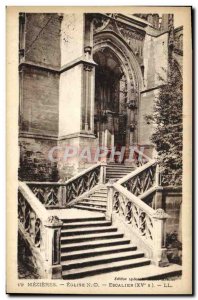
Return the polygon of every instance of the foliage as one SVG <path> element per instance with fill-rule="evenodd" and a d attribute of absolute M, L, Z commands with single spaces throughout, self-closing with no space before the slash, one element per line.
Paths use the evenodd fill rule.
<path fill-rule="evenodd" d="M 183 94 L 182 89 L 182 78 L 177 67 L 175 63 L 171 63 L 168 72 L 167 71 L 168 76 L 167 81 L 160 89 L 159 96 L 155 99 L 154 113 L 152 116 L 150 115 L 145 116 L 147 123 L 153 122 L 155 128 L 151 138 L 152 142 L 155 144 L 158 154 L 158 158 L 160 166 L 161 166 L 162 180 L 163 185 L 171 185 L 176 186 L 181 185 L 182 179 L 182 133 L 183 129 L 182 122 L 182 98 Z"/>

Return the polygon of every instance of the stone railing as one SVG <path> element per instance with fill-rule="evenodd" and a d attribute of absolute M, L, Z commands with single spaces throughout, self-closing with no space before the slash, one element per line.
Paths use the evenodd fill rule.
<path fill-rule="evenodd" d="M 115 183 L 113 181 L 108 183 L 108 193 L 107 210 L 106 215 L 107 219 L 112 219 L 113 216 L 119 218 L 127 229 L 129 233 L 133 232 L 140 241 L 140 247 L 143 243 L 149 249 L 148 254 L 157 265 L 166 265 L 167 261 L 165 243 L 165 223 L 168 216 L 161 207 L 162 207 L 162 188 L 160 185 L 160 172 L 156 160 L 152 159 L 149 159 L 135 170 L 122 178 Z M 154 199 L 152 204 L 153 208 L 146 204 L 149 202 L 150 198 Z"/>
<path fill-rule="evenodd" d="M 25 240 L 29 247 L 35 262 L 36 261 L 36 266 L 38 271 L 42 278 L 57 279 L 62 278 L 62 268 L 60 262 L 60 238 L 62 222 L 57 216 L 52 216 L 41 203 L 24 182 L 19 182 L 18 195 L 18 217 L 19 231 L 22 236 Z"/>
<path fill-rule="evenodd" d="M 108 182 L 108 196 L 106 218 L 112 220 L 112 217 L 116 218 L 118 217 L 125 225 L 125 226 L 130 233 L 133 232 L 132 237 L 134 240 L 134 235 L 136 235 L 140 241 L 141 246 L 143 243 L 149 250 L 149 255 L 153 262 L 159 266 L 167 265 L 168 262 L 166 257 L 165 238 L 165 223 L 168 216 L 163 209 L 159 209 L 155 210 L 146 204 L 139 198 L 118 183 Z"/>
<path fill-rule="evenodd" d="M 155 186 L 158 186 L 160 182 L 159 181 L 159 175 L 158 168 L 157 164 L 155 160 L 150 160 L 150 161 L 143 165 L 139 167 L 135 170 L 129 174 L 120 179 L 117 183 L 123 186 L 124 187 L 134 195 L 137 196 L 141 195 L 147 191 Z"/>
<path fill-rule="evenodd" d="M 74 202 L 79 200 L 82 195 L 85 196 L 96 187 L 100 184 L 105 183 L 106 177 L 106 163 L 99 163 L 79 173 L 75 176 L 71 178 L 64 183 L 54 182 L 26 182 L 26 183 L 34 194 L 46 208 L 59 208 L 71 206 Z"/>
<path fill-rule="evenodd" d="M 133 164 L 135 164 L 136 167 L 140 167 L 151 161 L 151 158 L 146 155 L 142 152 L 135 148 L 134 147 L 133 158 L 132 156 Z"/>

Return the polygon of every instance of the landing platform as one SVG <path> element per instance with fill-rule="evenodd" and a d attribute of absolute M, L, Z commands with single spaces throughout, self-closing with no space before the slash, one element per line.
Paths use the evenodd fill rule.
<path fill-rule="evenodd" d="M 66 209 L 58 209 L 48 210 L 49 214 L 54 216 L 54 215 L 59 217 L 61 219 L 74 219 L 91 218 L 104 217 L 104 213 L 99 212 L 95 212 L 86 210 L 87 211 L 75 208 L 68 208 Z"/>
<path fill-rule="evenodd" d="M 93 281 L 97 279 L 97 282 L 104 282 L 116 284 L 129 284 L 131 281 L 136 280 L 159 280 L 165 278 L 168 280 L 176 280 L 180 278 L 181 278 L 182 268 L 182 266 L 174 264 L 173 264 L 166 267 L 159 267 L 152 265 L 122 270 L 120 271 L 112 272 L 100 275 L 96 275 L 89 277 L 89 281 Z M 81 280 L 79 279 L 75 279 L 75 281 Z M 82 278 L 81 281 L 83 280 Z"/>

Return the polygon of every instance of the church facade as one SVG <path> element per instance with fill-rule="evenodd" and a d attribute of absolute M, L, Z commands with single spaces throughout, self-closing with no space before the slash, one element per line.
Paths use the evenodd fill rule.
<path fill-rule="evenodd" d="M 68 15 L 54 14 L 20 14 L 20 41 L 19 45 L 20 61 L 19 65 L 20 87 L 20 135 L 19 139 L 21 156 L 20 160 L 21 168 L 20 176 L 27 179 L 55 181 L 61 179 L 65 180 L 88 166 L 86 162 L 78 161 L 77 157 L 65 166 L 49 160 L 47 155 L 52 147 L 70 145 L 74 145 L 81 149 L 86 145 L 95 148 L 99 145 L 104 145 L 108 148 L 117 147 L 116 150 L 125 146 L 127 150 L 132 144 L 143 148 L 145 153 L 152 157 L 153 153 L 153 146 L 150 140 L 153 125 L 146 122 L 145 115 L 152 114 L 154 102 L 160 87 L 167 81 L 168 60 L 171 44 L 175 42 L 174 58 L 182 75 L 182 28 L 174 29 L 173 15 L 133 15 L 111 14 L 72 14 Z"/>

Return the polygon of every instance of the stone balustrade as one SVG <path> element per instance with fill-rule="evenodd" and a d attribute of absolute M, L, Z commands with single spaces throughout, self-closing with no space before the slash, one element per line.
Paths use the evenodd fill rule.
<path fill-rule="evenodd" d="M 26 183 L 34 194 L 46 208 L 60 208 L 70 206 L 73 202 L 78 200 L 80 196 L 81 196 L 88 192 L 98 185 L 105 183 L 106 177 L 106 163 L 99 163 L 79 173 L 75 176 L 63 183 L 55 182 L 26 182 Z"/>
<path fill-rule="evenodd" d="M 57 216 L 51 216 L 44 206 L 33 193 L 27 185 L 23 182 L 19 182 L 18 195 L 18 215 L 19 231 L 28 244 L 36 265 L 38 272 L 43 278 L 56 279 L 62 278 L 62 267 L 60 263 L 60 238 L 62 222 Z"/>
<path fill-rule="evenodd" d="M 149 256 L 156 265 L 161 266 L 167 265 L 168 261 L 166 256 L 165 239 L 165 228 L 166 220 L 169 216 L 165 213 L 163 209 L 159 208 L 155 210 L 144 202 L 141 200 L 147 198 L 153 192 L 158 190 L 159 179 L 159 174 L 156 162 L 152 160 L 135 171 L 116 182 L 112 181 L 108 182 L 108 197 L 106 218 L 110 220 L 116 218 L 120 218 L 130 232 L 134 232 L 144 245 L 148 246 L 150 252 Z M 125 185 L 126 181 L 128 185 Z"/>

